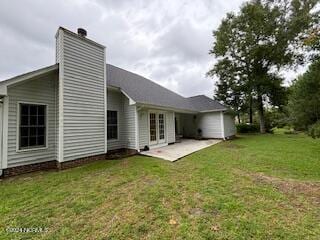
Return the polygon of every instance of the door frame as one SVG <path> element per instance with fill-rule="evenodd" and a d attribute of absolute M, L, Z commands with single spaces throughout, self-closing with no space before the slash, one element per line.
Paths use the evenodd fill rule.
<path fill-rule="evenodd" d="M 167 120 L 166 122 L 167 115 L 167 111 L 157 110 L 148 110 L 148 141 L 150 149 L 152 147 L 164 146 L 167 145 Z M 157 136 L 156 137 L 156 141 L 150 141 L 150 114 L 153 113 L 156 115 L 156 132 Z M 159 136 L 159 114 L 164 114 L 164 122 L 165 136 L 164 140 L 160 141 Z"/>
<path fill-rule="evenodd" d="M 162 112 L 159 112 L 157 115 L 157 121 L 158 137 L 158 144 L 162 144 L 167 142 L 167 134 L 166 119 L 166 114 Z M 164 138 L 162 139 L 160 139 L 160 128 L 159 115 L 161 114 L 163 115 L 164 133 Z"/>
<path fill-rule="evenodd" d="M 158 142 L 158 130 L 157 117 L 157 113 L 153 111 L 149 111 L 148 114 L 148 137 L 149 145 L 156 145 Z M 155 125 L 156 131 L 156 139 L 155 141 L 151 141 L 150 126 L 150 119 L 151 121 L 150 116 L 152 114 L 156 115 L 155 116 L 155 123 L 156 127 Z"/>

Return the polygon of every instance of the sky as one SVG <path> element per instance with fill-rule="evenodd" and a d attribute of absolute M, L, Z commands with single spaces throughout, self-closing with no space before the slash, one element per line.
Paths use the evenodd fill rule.
<path fill-rule="evenodd" d="M 206 73 L 216 60 L 208 54 L 213 42 L 212 31 L 216 29 L 227 12 L 238 11 L 244 0 L 104 0 L 57 0 L 53 1 L 35 0 L 0 0 L 0 80 L 4 80 L 10 77 L 50 65 L 55 64 L 55 33 L 60 25 L 76 33 L 78 27 L 85 28 L 88 33 L 87 37 L 106 46 L 106 62 L 144 76 L 186 97 L 201 94 L 213 96 L 215 79 L 205 77 Z M 286 77 L 288 82 L 296 76 L 296 72 L 288 71 Z M 299 68 L 298 73 L 304 70 Z"/>

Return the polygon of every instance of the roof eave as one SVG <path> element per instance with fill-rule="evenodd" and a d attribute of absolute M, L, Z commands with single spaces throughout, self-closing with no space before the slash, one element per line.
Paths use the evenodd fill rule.
<path fill-rule="evenodd" d="M 199 112 L 201 113 L 205 113 L 216 112 L 227 111 L 227 109 L 216 109 L 212 110 L 205 110 Z"/>
<path fill-rule="evenodd" d="M 155 109 L 159 109 L 181 113 L 195 114 L 199 113 L 198 111 L 194 111 L 189 109 L 176 108 L 168 106 L 158 105 L 146 103 L 140 102 L 135 103 L 140 107 L 143 107 Z"/>
<path fill-rule="evenodd" d="M 113 85 L 107 85 L 107 88 L 112 90 L 116 90 L 116 91 L 120 92 L 129 99 L 129 105 L 132 105 L 136 104 L 136 101 L 133 99 L 124 91 L 119 87 L 111 86 Z"/>

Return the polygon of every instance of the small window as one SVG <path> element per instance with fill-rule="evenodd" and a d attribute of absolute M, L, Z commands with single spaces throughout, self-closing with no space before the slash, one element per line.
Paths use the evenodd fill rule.
<path fill-rule="evenodd" d="M 46 146 L 46 106 L 44 105 L 26 104 L 22 103 L 24 104 L 20 104 L 20 114 L 19 137 L 19 149 L 26 149 L 44 147 Z"/>
<path fill-rule="evenodd" d="M 108 109 L 107 114 L 107 139 L 118 139 L 118 116 L 117 111 L 109 111 Z"/>

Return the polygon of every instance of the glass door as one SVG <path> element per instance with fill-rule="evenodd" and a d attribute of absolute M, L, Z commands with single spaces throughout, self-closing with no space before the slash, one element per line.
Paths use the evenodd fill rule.
<path fill-rule="evenodd" d="M 157 124 L 156 113 L 150 113 L 149 116 L 149 129 L 150 141 L 150 145 L 155 144 L 157 144 Z"/>
<path fill-rule="evenodd" d="M 158 121 L 159 137 L 159 143 L 162 143 L 166 142 L 165 135 L 165 114 L 161 113 L 159 113 L 158 116 Z"/>
<path fill-rule="evenodd" d="M 159 113 L 151 112 L 149 114 L 149 138 L 150 136 L 149 142 L 150 140 L 150 145 L 152 145 L 164 143 L 166 142 L 166 127 L 165 116 L 167 116 L 163 113 Z"/>

